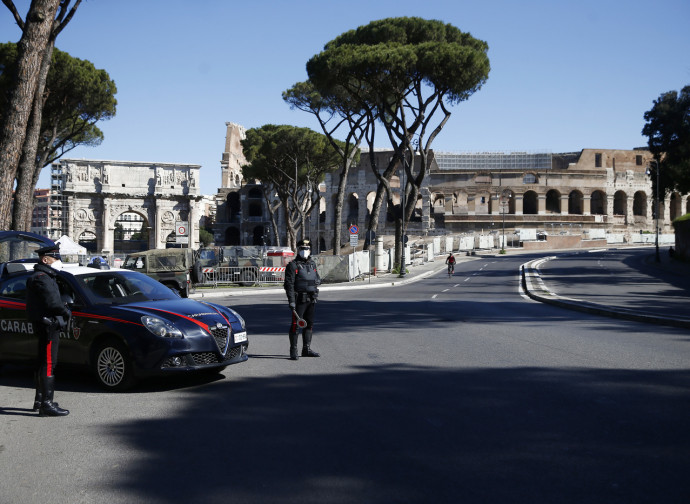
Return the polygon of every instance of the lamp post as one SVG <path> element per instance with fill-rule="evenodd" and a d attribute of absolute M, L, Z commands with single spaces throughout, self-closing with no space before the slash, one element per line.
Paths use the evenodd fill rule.
<path fill-rule="evenodd" d="M 660 262 L 659 241 L 659 212 L 660 208 L 659 199 L 659 175 L 660 169 L 658 161 L 659 160 L 653 159 L 650 162 L 655 163 L 656 169 L 656 201 L 655 208 L 656 226 L 655 249 L 655 254 L 656 262 L 659 263 Z M 650 170 L 648 167 L 647 171 L 647 175 L 652 175 Z"/>
<path fill-rule="evenodd" d="M 399 275 L 400 278 L 404 277 L 406 273 L 405 260 L 405 212 L 406 211 L 405 204 L 405 192 L 406 158 L 403 152 L 402 159 L 402 173 L 400 178 L 401 200 L 401 261 Z"/>

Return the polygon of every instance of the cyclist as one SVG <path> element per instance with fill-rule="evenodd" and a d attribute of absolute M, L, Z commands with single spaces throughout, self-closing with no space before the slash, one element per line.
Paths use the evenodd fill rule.
<path fill-rule="evenodd" d="M 449 276 L 453 274 L 454 272 L 454 266 L 456 262 L 455 258 L 452 252 L 451 252 L 445 261 L 448 266 L 448 274 Z"/>

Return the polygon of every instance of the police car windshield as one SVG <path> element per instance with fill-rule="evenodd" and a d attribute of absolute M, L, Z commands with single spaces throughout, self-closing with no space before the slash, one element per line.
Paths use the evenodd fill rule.
<path fill-rule="evenodd" d="M 77 279 L 92 302 L 98 304 L 119 304 L 160 300 L 166 300 L 180 298 L 171 289 L 148 277 L 140 274 L 128 275 L 111 270 L 107 273 L 98 273 L 91 275 L 79 275 Z"/>

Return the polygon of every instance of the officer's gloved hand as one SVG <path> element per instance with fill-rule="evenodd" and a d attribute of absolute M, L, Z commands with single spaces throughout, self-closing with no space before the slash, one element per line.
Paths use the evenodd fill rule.
<path fill-rule="evenodd" d="M 296 304 L 294 303 L 289 303 L 289 307 L 291 311 L 294 311 L 296 308 Z"/>

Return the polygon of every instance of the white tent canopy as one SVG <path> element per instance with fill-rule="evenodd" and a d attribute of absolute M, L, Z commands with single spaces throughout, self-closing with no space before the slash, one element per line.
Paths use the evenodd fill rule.
<path fill-rule="evenodd" d="M 69 255 L 74 254 L 79 255 L 83 255 L 87 254 L 86 248 L 76 243 L 66 235 L 63 235 L 55 242 L 60 244 L 60 251 L 61 255 Z"/>

